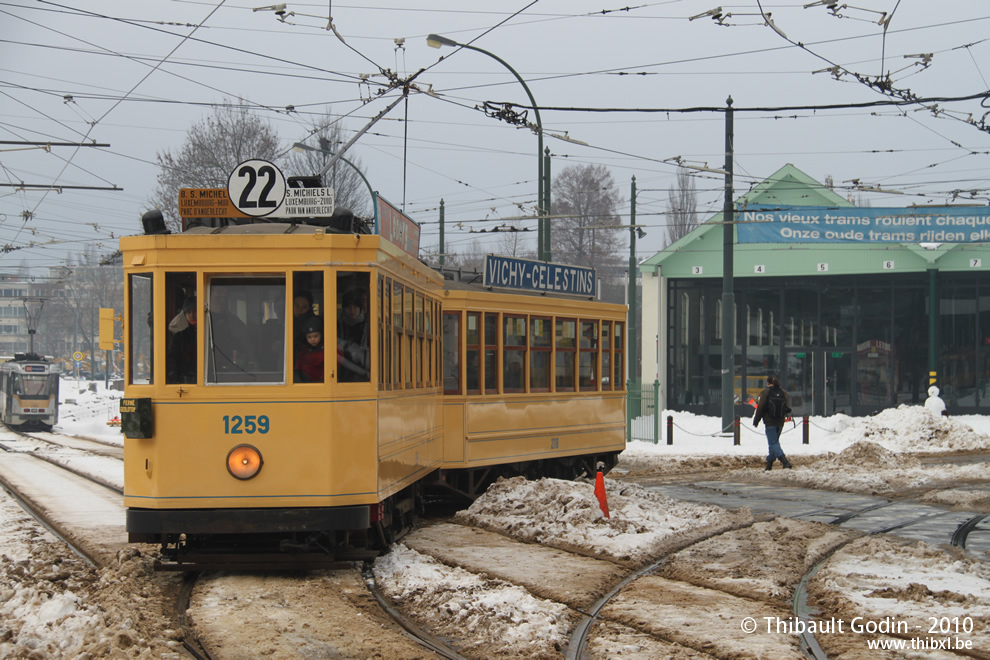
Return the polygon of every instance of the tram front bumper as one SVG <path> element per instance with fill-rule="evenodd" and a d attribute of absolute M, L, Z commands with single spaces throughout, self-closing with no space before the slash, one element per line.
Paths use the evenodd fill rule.
<path fill-rule="evenodd" d="M 366 505 L 325 508 L 182 509 L 158 510 L 129 508 L 126 513 L 126 530 L 131 537 L 131 542 L 141 542 L 145 539 L 159 540 L 162 535 L 179 534 L 263 534 L 274 533 L 348 531 L 367 529 L 370 525 L 370 507 Z"/>

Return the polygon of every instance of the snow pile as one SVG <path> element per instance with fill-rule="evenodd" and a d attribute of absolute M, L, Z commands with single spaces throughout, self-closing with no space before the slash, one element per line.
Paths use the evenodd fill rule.
<path fill-rule="evenodd" d="M 924 407 L 902 405 L 895 409 L 887 409 L 871 417 L 857 418 L 839 433 L 840 438 L 851 441 L 866 440 L 898 453 L 911 452 L 939 452 L 969 450 L 984 450 L 990 447 L 990 438 L 973 430 L 969 425 L 951 418 L 932 416 Z"/>
<path fill-rule="evenodd" d="M 112 427 L 107 423 L 119 416 L 119 402 L 122 397 L 122 392 L 106 388 L 102 382 L 81 382 L 69 379 L 62 379 L 60 383 L 60 397 L 59 420 L 54 430 L 88 439 L 104 441 L 111 440 L 122 444 L 123 436 L 119 427 Z"/>
<path fill-rule="evenodd" d="M 0 536 L 3 540 L 0 560 L 0 658 L 156 658 L 177 659 L 183 657 L 177 632 L 165 629 L 165 618 L 152 608 L 144 607 L 143 598 L 132 592 L 134 581 L 148 579 L 150 562 L 124 558 L 117 569 L 92 570 L 57 539 L 46 532 L 39 533 L 37 526 L 13 501 L 0 498 Z"/>
<path fill-rule="evenodd" d="M 637 565 L 690 540 L 750 522 L 752 518 L 749 511 L 730 512 L 717 506 L 682 502 L 633 484 L 619 484 L 606 479 L 607 502 L 611 517 L 606 519 L 601 510 L 592 485 L 546 478 L 534 481 L 516 477 L 497 481 L 467 509 L 457 513 L 454 519 L 517 539 L 628 564 Z"/>
<path fill-rule="evenodd" d="M 881 445 L 863 440 L 855 442 L 837 455 L 822 459 L 814 464 L 816 468 L 832 468 L 836 469 L 849 468 L 864 468 L 872 470 L 881 469 L 912 468 L 920 466 L 920 462 L 915 456 L 897 454 Z"/>
<path fill-rule="evenodd" d="M 386 596 L 405 609 L 417 612 L 431 624 L 431 632 L 442 636 L 461 637 L 465 631 L 484 631 L 467 647 L 459 650 L 481 657 L 518 657 L 522 649 L 528 658 L 556 658 L 567 641 L 569 630 L 575 625 L 576 617 L 565 605 L 536 598 L 522 588 L 497 579 L 487 579 L 459 568 L 446 566 L 399 543 L 375 562 L 374 569 L 377 580 Z"/>

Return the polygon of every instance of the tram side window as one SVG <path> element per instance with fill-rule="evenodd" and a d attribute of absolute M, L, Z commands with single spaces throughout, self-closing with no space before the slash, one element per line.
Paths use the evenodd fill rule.
<path fill-rule="evenodd" d="M 466 390 L 468 394 L 480 394 L 480 364 L 481 342 L 481 314 L 477 312 L 468 312 L 466 316 Z"/>
<path fill-rule="evenodd" d="M 281 275 L 221 276 L 211 277 L 207 286 L 208 298 L 204 307 L 204 325 L 206 368 L 206 382 L 210 384 L 242 384 L 284 382 L 284 368 L 271 369 L 270 347 L 263 344 L 266 309 L 271 309 L 271 302 L 285 295 L 285 277 Z M 280 366 L 277 356 L 274 365 Z"/>
<path fill-rule="evenodd" d="M 612 389 L 611 366 L 612 347 L 611 346 L 611 331 L 612 323 L 608 321 L 603 321 L 601 325 L 602 367 L 601 366 L 602 380 L 602 390 L 608 390 Z"/>
<path fill-rule="evenodd" d="M 494 313 L 484 313 L 484 341 L 485 345 L 484 362 L 484 371 L 485 393 L 493 394 L 498 392 L 497 386 L 498 370 L 498 316 Z"/>
<path fill-rule="evenodd" d="M 598 321 L 581 320 L 580 324 L 581 330 L 579 348 L 580 348 L 578 369 L 579 377 L 579 389 L 584 390 L 597 390 L 598 356 Z"/>
<path fill-rule="evenodd" d="M 526 344 L 526 318 L 506 315 L 503 319 L 504 362 L 503 385 L 504 392 L 524 392 L 524 372 Z"/>
<path fill-rule="evenodd" d="M 370 382 L 369 276 L 367 272 L 339 271 L 337 275 L 338 314 L 337 319 L 337 364 L 338 382 Z"/>
<path fill-rule="evenodd" d="M 615 321 L 613 339 L 614 354 L 613 363 L 614 368 L 613 375 L 613 390 L 624 390 L 624 372 L 625 368 L 624 355 L 624 343 L 625 339 L 624 330 L 624 323 Z"/>
<path fill-rule="evenodd" d="M 167 329 L 166 336 L 166 384 L 196 384 L 199 371 L 197 343 L 198 306 L 196 284 L 196 274 L 191 272 L 168 272 L 165 277 L 166 299 L 165 304 Z"/>
<path fill-rule="evenodd" d="M 379 388 L 383 390 L 390 389 L 390 352 L 387 348 L 390 344 L 389 323 L 389 316 L 387 312 L 389 308 L 388 295 L 390 291 L 390 279 L 383 277 L 377 277 L 377 283 L 378 303 L 377 307 L 378 319 L 378 378 Z"/>
<path fill-rule="evenodd" d="M 130 334 L 127 344 L 129 351 L 127 366 L 129 373 L 129 382 L 133 384 L 152 384 L 154 380 L 153 368 L 155 327 L 153 311 L 153 274 L 133 274 L 129 278 L 130 315 L 128 322 Z"/>
<path fill-rule="evenodd" d="M 530 392 L 550 391 L 550 361 L 552 346 L 552 322 L 550 318 L 530 317 Z"/>
<path fill-rule="evenodd" d="M 438 386 L 439 363 L 437 359 L 437 347 L 435 330 L 438 326 L 439 319 L 437 317 L 437 303 L 433 300 L 425 300 L 425 307 L 424 326 L 425 348 L 424 358 L 425 364 L 425 371 L 426 385 L 430 387 L 434 387 Z"/>
<path fill-rule="evenodd" d="M 403 369 L 402 333 L 403 319 L 402 308 L 403 286 L 393 281 L 391 301 L 392 333 L 392 345 L 391 356 L 393 389 L 403 389 Z"/>
<path fill-rule="evenodd" d="M 415 334 L 413 338 L 414 351 L 415 375 L 414 386 L 419 387 L 425 387 L 427 379 L 424 358 L 425 342 L 425 329 L 424 308 L 425 300 L 421 294 L 415 293 Z"/>
<path fill-rule="evenodd" d="M 574 376 L 575 368 L 576 334 L 577 322 L 572 319 L 556 319 L 555 351 L 555 367 L 556 373 L 555 386 L 557 391 L 573 391 L 575 387 Z"/>
<path fill-rule="evenodd" d="M 402 340 L 404 360 L 403 365 L 405 376 L 404 386 L 407 390 L 416 386 L 416 376 L 414 354 L 414 340 L 415 330 L 413 314 L 415 292 L 407 286 L 404 290 L 403 303 L 404 315 L 403 320 L 404 334 Z"/>
<path fill-rule="evenodd" d="M 304 327 L 305 323 L 312 318 L 325 313 L 322 305 L 324 285 L 323 271 L 298 271 L 293 274 L 292 280 L 293 288 L 292 297 L 292 355 L 295 356 L 298 352 L 306 347 Z"/>
<path fill-rule="evenodd" d="M 461 317 L 459 312 L 444 312 L 443 317 L 443 388 L 445 394 L 461 394 L 460 383 L 460 335 Z"/>

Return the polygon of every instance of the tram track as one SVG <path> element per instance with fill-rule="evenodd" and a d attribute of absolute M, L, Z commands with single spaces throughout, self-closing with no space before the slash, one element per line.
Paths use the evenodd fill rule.
<path fill-rule="evenodd" d="M 627 590 L 639 580 L 653 575 L 680 552 L 687 551 L 708 541 L 768 520 L 764 519 L 711 533 L 667 549 L 665 554 L 644 567 L 627 571 L 620 579 L 613 581 L 608 590 L 589 606 L 577 607 L 567 604 L 580 619 L 563 649 L 567 659 L 599 657 L 588 653 L 589 640 L 594 640 L 596 623 L 615 617 L 607 611 L 612 602 L 623 597 Z M 807 588 L 820 568 L 828 562 L 832 555 L 853 540 L 869 535 L 878 535 L 914 526 L 930 525 L 934 520 L 950 512 L 943 512 L 899 520 L 894 524 L 876 524 L 870 529 L 856 529 L 851 531 L 852 537 L 843 543 L 835 546 L 803 575 L 794 591 L 792 605 L 794 617 L 809 619 L 813 618 L 807 605 Z M 442 635 L 434 635 L 428 627 L 411 623 L 399 608 L 395 608 L 375 589 L 374 580 L 369 581 L 365 571 L 364 579 L 371 597 L 378 601 L 382 611 L 417 639 L 416 643 L 429 652 L 445 658 L 466 658 L 479 656 L 463 653 L 456 644 L 448 644 Z M 223 655 L 211 656 L 206 644 L 200 644 L 185 616 L 192 589 L 191 585 L 184 601 L 177 601 L 176 616 L 182 623 L 182 644 L 191 646 L 185 651 L 199 660 L 221 660 Z M 831 518 L 831 526 L 841 528 L 843 524 L 863 519 L 889 509 L 898 502 L 885 502 L 861 507 Z M 953 531 L 945 543 L 964 549 L 968 537 L 987 517 L 986 513 L 969 517 Z M 807 657 L 822 660 L 828 656 L 818 643 L 814 635 L 803 635 L 800 646 Z M 678 644 L 678 639 L 659 636 L 665 643 Z M 710 657 L 731 657 L 731 654 L 712 653 L 708 650 Z M 687 646 L 695 652 L 701 652 L 700 648 Z M 30 454 L 32 458 L 45 460 L 40 456 Z M 52 464 L 60 469 L 66 469 L 64 465 Z M 643 634 L 655 634 L 644 629 Z"/>
<path fill-rule="evenodd" d="M 7 430 L 26 441 L 45 443 L 56 452 L 63 452 L 62 454 L 41 452 L 33 449 L 25 449 L 16 447 L 12 443 L 0 441 L 0 448 L 4 451 L 26 454 L 60 468 L 77 476 L 104 487 L 119 495 L 123 496 L 123 489 L 121 485 L 92 472 L 69 464 L 65 454 L 72 456 L 92 456 L 119 462 L 121 473 L 123 469 L 122 454 L 122 448 L 118 447 L 118 452 L 97 451 L 56 441 L 50 438 L 42 437 L 36 432 L 28 432 L 13 428 L 7 426 Z M 96 445 L 113 446 L 107 443 L 99 443 L 85 439 L 84 442 Z M 71 440 L 79 440 L 68 436 L 59 436 Z"/>
<path fill-rule="evenodd" d="M 815 560 L 793 585 L 789 602 L 790 616 L 805 623 L 837 615 L 837 612 L 819 612 L 809 602 L 809 586 L 819 571 L 828 564 L 834 554 L 856 541 L 871 537 L 898 536 L 897 532 L 909 527 L 928 526 L 954 512 L 946 511 L 927 512 L 908 518 L 902 516 L 893 523 L 882 517 L 875 519 L 871 518 L 897 504 L 897 501 L 867 505 L 832 517 L 831 522 L 805 523 L 811 525 L 826 525 L 842 535 Z M 588 660 L 602 655 L 593 650 L 597 624 L 610 621 L 614 624 L 629 625 L 616 618 L 616 610 L 610 604 L 627 598 L 628 591 L 637 591 L 637 581 L 655 579 L 665 566 L 681 552 L 690 551 L 720 537 L 727 537 L 766 520 L 755 520 L 748 525 L 718 531 L 692 540 L 668 551 L 648 564 L 626 572 L 607 587 L 598 587 L 602 592 L 590 606 L 577 606 L 572 602 L 563 602 L 579 617 L 563 650 L 565 660 Z M 966 538 L 988 515 L 981 514 L 968 518 L 952 531 L 942 536 L 941 545 L 965 548 Z M 798 650 L 806 657 L 816 660 L 826 660 L 829 656 L 827 650 L 813 632 L 803 631 L 798 636 Z M 689 643 L 683 653 L 701 652 L 716 658 L 736 657 L 737 652 L 707 648 L 705 643 Z M 410 545 L 448 565 L 458 566 L 469 571 L 478 570 L 477 566 L 459 564 L 452 556 L 441 553 L 433 555 L 414 538 Z M 679 645 L 685 641 L 676 635 L 664 635 L 645 626 L 635 629 L 639 635 L 649 635 L 664 643 Z M 863 518 L 868 521 L 869 529 L 842 526 L 855 521 L 862 523 Z M 703 580 L 697 581 L 688 579 L 688 583 L 704 589 L 713 588 Z M 482 575 L 507 579 L 503 572 L 483 573 Z M 532 590 L 532 586 L 523 581 L 516 581 L 517 585 Z M 962 652 L 960 657 L 985 657 L 981 655 Z M 639 602 L 640 609 L 651 609 L 651 603 Z M 739 595 L 731 588 L 723 592 L 731 597 Z M 505 551 L 500 544 L 494 551 L 501 554 Z M 759 601 L 753 601 L 753 608 L 758 607 Z M 648 589 L 638 589 L 639 593 L 646 593 Z"/>

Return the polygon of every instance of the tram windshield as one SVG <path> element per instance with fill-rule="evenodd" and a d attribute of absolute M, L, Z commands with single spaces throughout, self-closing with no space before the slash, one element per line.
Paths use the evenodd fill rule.
<path fill-rule="evenodd" d="M 208 285 L 209 296 L 205 312 L 207 384 L 241 384 L 285 382 L 285 323 L 281 315 L 285 308 L 285 278 L 281 276 L 248 276 L 244 277 L 214 277 Z"/>
<path fill-rule="evenodd" d="M 16 374 L 14 380 L 12 390 L 14 394 L 27 398 L 47 398 L 51 393 L 51 386 L 54 381 L 48 374 Z"/>

